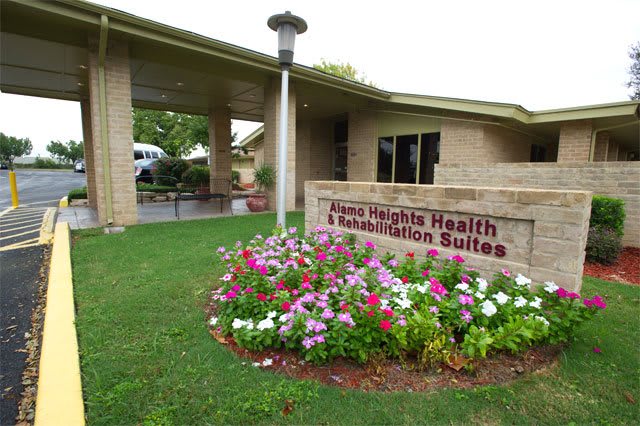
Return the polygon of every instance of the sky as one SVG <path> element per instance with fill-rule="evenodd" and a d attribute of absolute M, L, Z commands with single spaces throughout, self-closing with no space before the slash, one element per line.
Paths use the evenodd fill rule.
<path fill-rule="evenodd" d="M 97 3 L 195 33 L 271 55 L 277 56 L 277 36 L 265 25 L 269 16 L 289 10 L 306 19 L 309 29 L 296 38 L 295 62 L 309 66 L 322 60 L 348 62 L 362 72 L 380 88 L 388 91 L 519 104 L 531 111 L 629 100 L 630 89 L 625 86 L 631 61 L 628 56 L 630 46 L 640 41 L 640 0 L 538 0 L 534 2 L 518 0 L 378 1 L 304 1 L 124 0 L 98 0 Z M 30 138 L 34 146 L 33 155 L 47 156 L 46 145 L 50 140 L 82 140 L 79 103 L 0 94 L 0 131 L 14 136 Z M 241 140 L 257 126 L 253 123 L 233 122 L 233 128 Z"/>

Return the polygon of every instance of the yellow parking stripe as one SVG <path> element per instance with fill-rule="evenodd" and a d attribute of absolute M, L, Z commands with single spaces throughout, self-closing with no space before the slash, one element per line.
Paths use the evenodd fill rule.
<path fill-rule="evenodd" d="M 37 227 L 38 229 L 40 225 L 40 223 L 35 223 L 37 224 L 32 224 L 18 227 L 4 228 L 0 227 L 0 232 L 10 232 L 19 230 L 24 229 Z M 41 222 L 41 221 L 42 220 L 38 221 Z"/>
<path fill-rule="evenodd" d="M 0 222 L 5 222 L 9 220 L 19 219 L 23 219 L 33 217 L 43 216 L 44 212 L 26 212 L 24 213 L 18 214 L 8 215 L 0 219 Z"/>
<path fill-rule="evenodd" d="M 37 237 L 32 239 L 31 239 L 14 244 L 8 246 L 2 247 L 0 247 L 0 252 L 18 249 L 31 247 L 39 245 L 39 238 Z"/>
<path fill-rule="evenodd" d="M 18 237 L 24 235 L 31 234 L 29 233 L 39 232 L 39 228 L 34 230 L 24 232 L 22 233 L 12 235 L 1 237 L 0 236 L 0 240 L 3 240 Z"/>
<path fill-rule="evenodd" d="M 41 222 L 42 218 L 40 217 L 36 217 L 38 218 L 31 219 L 27 219 L 22 221 L 9 223 L 6 221 L 0 221 L 0 229 L 1 229 L 8 226 L 19 225 L 24 224 L 30 222 Z M 17 219 L 20 220 L 20 218 Z"/>

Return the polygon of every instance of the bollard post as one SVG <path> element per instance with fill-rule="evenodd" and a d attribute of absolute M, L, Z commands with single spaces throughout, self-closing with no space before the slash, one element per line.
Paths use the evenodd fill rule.
<path fill-rule="evenodd" d="M 10 171 L 9 172 L 9 179 L 11 195 L 12 203 L 12 207 L 17 208 L 19 204 L 18 192 L 17 188 L 15 172 L 12 170 Z"/>

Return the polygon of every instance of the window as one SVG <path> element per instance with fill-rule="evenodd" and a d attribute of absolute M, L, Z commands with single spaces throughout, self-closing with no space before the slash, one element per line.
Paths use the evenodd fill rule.
<path fill-rule="evenodd" d="M 390 183 L 433 184 L 434 178 L 435 164 L 439 163 L 440 137 L 440 132 L 419 134 L 381 137 L 378 142 L 377 181 Z"/>
<path fill-rule="evenodd" d="M 155 151 L 151 151 L 152 158 L 159 158 L 159 153 Z"/>
<path fill-rule="evenodd" d="M 546 158 L 546 153 L 547 149 L 545 145 L 532 144 L 531 146 L 530 157 L 530 162 L 545 162 Z"/>
<path fill-rule="evenodd" d="M 334 142 L 339 143 L 348 142 L 348 121 L 344 121 L 336 122 L 334 125 Z"/>
<path fill-rule="evenodd" d="M 145 158 L 152 158 L 150 151 L 144 151 L 144 154 Z"/>
<path fill-rule="evenodd" d="M 377 182 L 386 182 L 388 183 L 392 182 L 393 166 L 394 137 L 386 137 L 384 138 L 380 138 L 378 142 L 378 165 Z"/>
<path fill-rule="evenodd" d="M 134 152 L 134 160 L 144 159 L 144 153 L 142 151 L 136 150 Z"/>

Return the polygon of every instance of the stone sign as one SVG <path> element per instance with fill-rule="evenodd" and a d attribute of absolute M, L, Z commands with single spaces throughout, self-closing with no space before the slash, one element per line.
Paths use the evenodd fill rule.
<path fill-rule="evenodd" d="M 382 249 L 401 255 L 408 251 L 424 254 L 428 248 L 437 248 L 445 255 L 459 254 L 486 277 L 504 268 L 525 275 L 539 282 L 552 280 L 568 289 L 580 289 L 591 200 L 591 193 L 578 191 L 546 191 L 540 190 L 406 185 L 392 184 L 307 181 L 305 189 L 306 229 L 321 225 L 355 233 L 359 238 L 373 241 Z"/>

